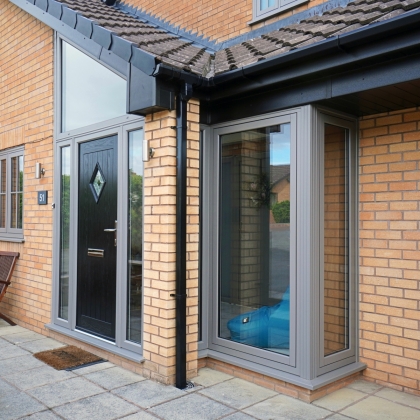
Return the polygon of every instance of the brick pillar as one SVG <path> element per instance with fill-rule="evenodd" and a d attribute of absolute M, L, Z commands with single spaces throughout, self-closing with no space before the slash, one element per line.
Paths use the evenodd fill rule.
<path fill-rule="evenodd" d="M 170 384 L 175 383 L 175 299 L 169 295 L 175 293 L 176 267 L 176 129 L 176 115 L 174 111 L 165 111 L 146 116 L 145 138 L 150 140 L 150 147 L 155 148 L 155 156 L 145 164 L 144 177 L 144 318 L 143 353 L 145 360 L 143 374 L 163 383 Z M 198 182 L 199 154 L 199 102 L 192 100 L 188 105 L 187 163 L 188 167 L 187 178 L 187 290 L 188 295 L 187 304 L 187 370 L 189 378 L 197 372 L 198 305 L 198 201 L 199 186 Z"/>

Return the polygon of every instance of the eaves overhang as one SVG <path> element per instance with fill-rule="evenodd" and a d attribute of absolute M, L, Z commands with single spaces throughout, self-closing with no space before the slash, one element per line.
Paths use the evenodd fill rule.
<path fill-rule="evenodd" d="M 343 94 L 343 79 L 347 95 L 369 88 L 366 83 L 361 83 L 367 70 L 376 87 L 387 86 L 420 78 L 418 65 L 410 67 L 410 56 L 417 63 L 416 55 L 420 46 L 420 9 L 409 11 L 384 21 L 368 24 L 350 32 L 331 36 L 323 40 L 285 52 L 274 57 L 208 77 L 160 61 L 157 57 L 124 38 L 101 26 L 56 0 L 10 0 L 10 1 L 74 42 L 124 76 L 128 81 L 128 99 L 127 112 L 142 115 L 164 109 L 174 109 L 174 96 L 180 85 L 186 83 L 193 86 L 194 96 L 202 100 L 205 109 L 220 108 L 220 104 L 252 97 L 281 89 L 284 101 L 288 100 L 288 106 L 300 105 L 308 101 L 323 101 Z M 309 95 L 302 91 L 316 93 Z M 375 78 L 375 70 L 379 76 Z"/>
<path fill-rule="evenodd" d="M 329 38 L 311 45 L 293 50 L 272 58 L 260 61 L 254 64 L 220 74 L 208 79 L 162 64 L 157 65 L 155 76 L 168 80 L 181 80 L 194 85 L 196 91 L 202 92 L 202 97 L 214 101 L 271 88 L 277 85 L 306 82 L 311 79 L 315 80 L 328 75 L 335 76 L 339 73 L 343 73 L 349 70 L 374 64 L 378 66 L 386 63 L 396 57 L 406 56 L 413 52 L 419 51 L 420 43 L 420 10 L 415 10 L 390 20 L 369 25 L 351 32 Z M 407 81 L 412 79 L 413 74 L 407 74 Z M 404 81 L 404 75 L 401 75 L 401 81 Z"/>

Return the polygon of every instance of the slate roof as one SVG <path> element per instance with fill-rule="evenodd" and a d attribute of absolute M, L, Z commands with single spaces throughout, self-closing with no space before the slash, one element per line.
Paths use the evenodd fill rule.
<path fill-rule="evenodd" d="M 139 18 L 136 14 L 118 9 L 118 5 L 111 7 L 106 5 L 99 0 L 58 0 L 66 6 L 120 37 L 133 43 L 136 47 L 153 55 L 161 62 L 178 69 L 190 72 L 207 78 L 256 63 L 256 62 L 278 56 L 286 52 L 323 41 L 328 38 L 359 29 L 370 24 L 391 19 L 412 10 L 420 8 L 420 0 L 356 0 L 350 3 L 345 7 L 339 7 L 325 12 L 319 16 L 315 16 L 305 19 L 300 22 L 266 33 L 261 36 L 218 51 L 213 54 L 208 51 L 206 47 L 171 33 L 157 26 Z"/>

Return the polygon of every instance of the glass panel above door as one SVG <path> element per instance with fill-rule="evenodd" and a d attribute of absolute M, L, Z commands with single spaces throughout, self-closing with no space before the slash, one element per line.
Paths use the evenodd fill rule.
<path fill-rule="evenodd" d="M 76 129 L 124 115 L 126 111 L 126 81 L 110 70 L 66 42 L 62 41 L 62 84 L 61 88 L 62 100 L 62 132 Z"/>
<path fill-rule="evenodd" d="M 348 225 L 349 221 L 348 198 L 349 171 L 348 164 L 348 132 L 346 128 L 325 124 L 324 129 L 324 357 L 349 348 L 349 247 L 348 242 L 349 238 Z"/>
<path fill-rule="evenodd" d="M 282 354 L 289 355 L 290 327 L 290 206 L 291 196 L 290 192 L 291 136 L 290 123 L 250 130 L 221 136 L 220 230 L 220 272 L 218 306 L 218 336 L 224 339 Z"/>

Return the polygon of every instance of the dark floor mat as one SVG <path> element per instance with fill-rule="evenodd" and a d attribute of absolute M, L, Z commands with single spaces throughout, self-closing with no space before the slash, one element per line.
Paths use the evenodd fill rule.
<path fill-rule="evenodd" d="M 74 346 L 68 346 L 48 351 L 45 351 L 34 354 L 34 358 L 35 357 L 40 360 L 58 370 L 70 369 L 72 368 L 103 361 L 103 359 L 93 354 L 81 349 Z"/>

